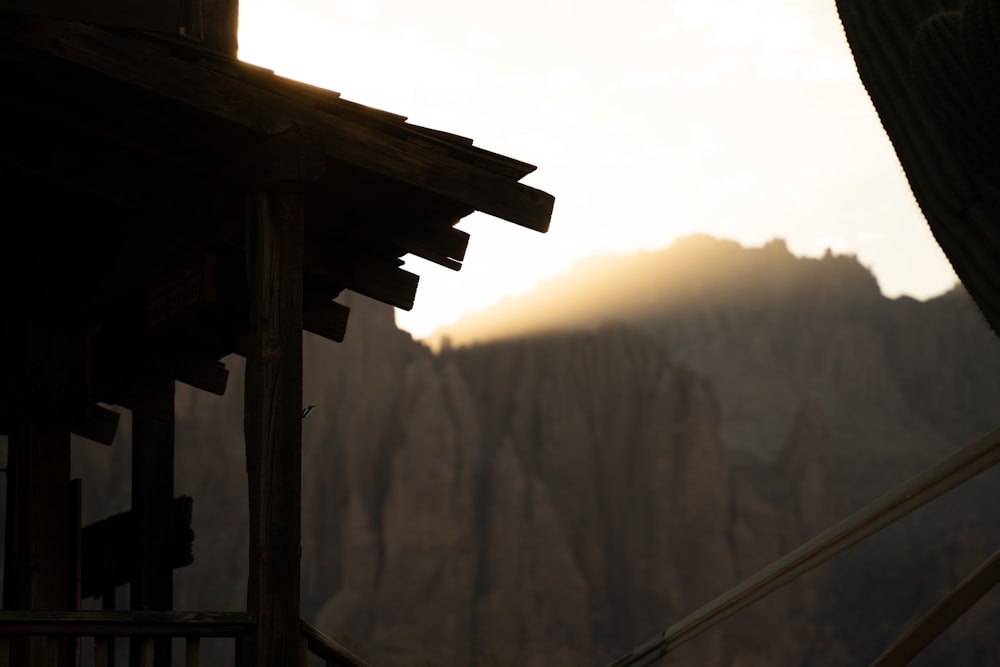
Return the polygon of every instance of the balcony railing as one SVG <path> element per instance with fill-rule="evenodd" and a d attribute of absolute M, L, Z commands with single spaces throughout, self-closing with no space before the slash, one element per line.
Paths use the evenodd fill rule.
<path fill-rule="evenodd" d="M 184 640 L 184 667 L 200 667 L 201 640 L 208 638 L 232 639 L 234 643 L 234 665 L 240 667 L 245 663 L 246 644 L 256 625 L 254 614 L 235 612 L 80 611 L 2 611 L 0 615 L 0 667 L 14 667 L 12 647 L 18 642 L 30 642 L 34 660 L 49 667 L 74 667 L 80 663 L 79 639 L 93 638 L 93 666 L 108 667 L 115 664 L 115 639 L 130 639 L 138 654 L 138 667 L 153 667 L 156 640 L 180 638 Z M 303 621 L 302 626 L 302 657 L 311 654 L 327 667 L 370 667 L 365 661 Z"/>

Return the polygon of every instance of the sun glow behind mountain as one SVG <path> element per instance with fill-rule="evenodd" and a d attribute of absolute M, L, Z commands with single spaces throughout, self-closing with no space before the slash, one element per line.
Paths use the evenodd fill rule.
<path fill-rule="evenodd" d="M 240 57 L 286 75 L 336 90 L 346 98 L 410 117 L 412 122 L 475 138 L 476 145 L 539 165 L 525 181 L 557 196 L 551 231 L 543 236 L 477 214 L 460 223 L 473 237 L 460 275 L 417 260 L 407 261 L 422 278 L 414 311 L 399 314 L 399 324 L 419 337 L 471 310 L 482 309 L 506 295 L 521 293 L 590 255 L 656 249 L 692 232 L 705 232 L 756 246 L 780 235 L 795 253 L 851 252 L 874 270 L 886 294 L 935 295 L 954 284 L 954 275 L 928 232 L 856 74 L 831 1 L 768 0 L 750 5 L 739 0 L 605 3 L 540 0 L 485 4 L 440 0 L 412 4 L 396 0 L 242 0 Z"/>

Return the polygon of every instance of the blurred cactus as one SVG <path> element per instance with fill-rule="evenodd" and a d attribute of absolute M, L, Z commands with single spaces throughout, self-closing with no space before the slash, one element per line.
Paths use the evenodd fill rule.
<path fill-rule="evenodd" d="M 994 0 L 967 0 L 961 19 L 961 41 L 963 53 L 971 74 L 981 89 L 988 95 L 995 106 L 1000 98 L 1000 5 Z"/>
<path fill-rule="evenodd" d="M 971 66 L 964 40 L 964 29 L 968 22 L 965 15 L 953 12 L 935 15 L 922 23 L 915 37 L 910 56 L 914 87 L 918 96 L 939 119 L 941 129 L 961 157 L 992 174 L 1000 174 L 1000 126 L 995 121 L 995 111 L 986 96 L 990 86 L 984 86 L 972 73 L 978 69 Z"/>
<path fill-rule="evenodd" d="M 1000 10 L 998 0 L 837 0 L 837 7 L 861 78 L 899 157 L 913 192 L 937 240 L 958 275 L 994 330 L 1000 334 L 1000 121 Z"/>

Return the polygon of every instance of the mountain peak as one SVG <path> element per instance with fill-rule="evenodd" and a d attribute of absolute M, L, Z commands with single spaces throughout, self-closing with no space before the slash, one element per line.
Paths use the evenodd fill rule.
<path fill-rule="evenodd" d="M 444 338 L 457 345 L 571 329 L 590 329 L 608 320 L 637 322 L 661 319 L 671 313 L 694 308 L 725 308 L 770 301 L 793 301 L 799 305 L 846 301 L 865 303 L 882 297 L 875 276 L 852 255 L 836 255 L 828 250 L 823 259 L 793 256 L 784 240 L 778 237 L 757 248 L 747 248 L 734 241 L 719 239 L 706 234 L 693 234 L 676 240 L 670 247 L 654 251 L 643 251 L 628 256 L 612 255 L 596 256 L 581 261 L 566 274 L 548 280 L 526 295 L 505 299 L 483 312 L 469 315 L 433 333 L 428 342 L 437 347 Z"/>

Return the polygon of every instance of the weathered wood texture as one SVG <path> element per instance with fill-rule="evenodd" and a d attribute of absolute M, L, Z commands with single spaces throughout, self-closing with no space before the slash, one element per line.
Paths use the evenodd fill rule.
<path fill-rule="evenodd" d="M 250 559 L 247 609 L 257 615 L 258 623 L 249 664 L 261 666 L 282 664 L 300 651 L 301 457 L 303 265 L 303 202 L 301 192 L 268 192 L 249 197 L 246 247 L 251 337 L 247 356 L 244 416 L 250 507 Z"/>
<path fill-rule="evenodd" d="M 128 611 L 0 611 L 0 637 L 47 636 L 121 637 L 140 636 L 211 637 L 240 637 L 252 631 L 255 620 L 254 614 L 242 612 Z"/>
<path fill-rule="evenodd" d="M 199 36 L 206 47 L 235 58 L 238 50 L 238 0 L 196 0 L 195 5 L 200 11 L 200 15 L 196 19 L 200 32 Z"/>
<path fill-rule="evenodd" d="M 67 555 L 72 553 L 71 539 L 75 514 L 71 511 L 70 482 L 70 435 L 68 431 L 25 419 L 11 432 L 8 440 L 7 501 L 7 529 L 3 599 L 5 609 L 31 610 L 72 608 L 76 599 L 74 578 L 75 564 L 68 562 Z M 13 643 L 13 664 L 29 667 L 47 667 L 44 644 L 27 640 Z M 62 642 L 58 648 L 61 659 L 67 660 L 70 650 L 70 642 Z"/>
<path fill-rule="evenodd" d="M 366 661 L 307 623 L 302 622 L 302 634 L 308 651 L 322 660 L 329 667 L 370 667 Z"/>
<path fill-rule="evenodd" d="M 208 67 L 189 63 L 163 52 L 82 26 L 38 26 L 22 20 L 6 28 L 0 26 L 0 35 L 44 53 L 71 60 L 77 64 L 152 93 L 179 105 L 206 113 L 265 136 L 275 135 L 300 122 L 316 128 L 324 150 L 332 160 L 371 172 L 469 206 L 489 214 L 540 231 L 547 230 L 554 202 L 552 195 L 515 181 L 511 174 L 526 173 L 522 166 L 483 151 L 475 151 L 462 144 L 447 142 L 399 123 L 389 124 L 382 119 L 352 110 L 350 103 L 328 100 L 322 109 L 289 104 L 288 98 Z"/>
<path fill-rule="evenodd" d="M 176 33 L 179 27 L 178 18 L 184 8 L 181 6 L 195 0 L 90 0 L 83 2 L 76 0 L 0 0 L 0 10 L 7 10 L 60 19 L 109 25 L 121 27 Z"/>
<path fill-rule="evenodd" d="M 82 566 L 81 597 L 85 598 L 105 595 L 117 587 L 129 584 L 137 574 L 133 561 L 135 549 L 142 539 L 137 520 L 130 510 L 85 526 L 82 530 L 81 562 Z M 175 569 L 190 565 L 193 561 L 193 533 L 191 526 L 193 499 L 188 496 L 180 496 L 171 500 L 168 523 L 158 525 L 156 529 L 169 534 L 164 537 L 170 551 L 158 557 Z"/>
<path fill-rule="evenodd" d="M 132 431 L 132 517 L 134 521 L 133 543 L 131 547 L 133 572 L 130 589 L 130 607 L 136 610 L 169 610 L 173 608 L 173 565 L 172 560 L 174 531 L 169 528 L 173 525 L 174 477 L 174 402 L 175 388 L 173 378 L 152 378 L 148 381 L 166 419 L 133 412 Z M 171 667 L 171 642 L 166 639 L 155 642 L 148 647 L 156 667 Z M 132 642 L 131 667 L 139 667 L 139 656 L 148 648 L 139 646 L 135 640 Z"/>
<path fill-rule="evenodd" d="M 0 611 L 0 667 L 20 665 L 19 656 L 11 653 L 11 646 L 30 639 L 37 647 L 37 652 L 51 662 L 60 643 L 83 637 L 93 637 L 93 663 L 95 667 L 108 667 L 115 664 L 114 638 L 135 638 L 135 645 L 132 654 L 139 667 L 155 667 L 155 646 L 158 641 L 181 637 L 185 640 L 184 667 L 200 667 L 200 638 L 233 638 L 236 643 L 236 666 L 246 664 L 242 658 L 245 638 L 252 634 L 255 623 L 253 615 L 240 612 L 128 612 L 64 611 L 12 612 Z M 81 664 L 67 662 L 60 657 L 59 665 Z M 284 660 L 281 664 L 293 664 Z"/>

